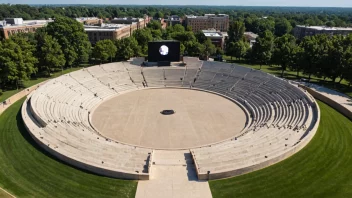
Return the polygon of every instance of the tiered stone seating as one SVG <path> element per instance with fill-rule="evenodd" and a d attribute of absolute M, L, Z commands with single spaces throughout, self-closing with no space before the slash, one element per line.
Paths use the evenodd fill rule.
<path fill-rule="evenodd" d="M 139 148 L 118 143 L 102 137 L 92 128 L 89 122 L 89 115 L 91 110 L 97 105 L 111 96 L 118 94 L 117 88 L 124 87 L 123 90 L 134 90 L 139 88 L 131 82 L 127 69 L 113 70 L 116 72 L 106 72 L 110 69 L 103 70 L 104 66 L 96 66 L 90 68 L 77 71 L 60 77 L 50 81 L 36 90 L 28 99 L 24 105 L 22 113 L 26 125 L 34 139 L 48 151 L 55 156 L 75 166 L 100 174 L 119 178 L 132 179 L 149 179 L 149 160 L 151 157 L 152 149 Z"/>
<path fill-rule="evenodd" d="M 164 70 L 165 80 L 164 78 L 165 86 L 168 87 L 181 87 L 182 85 L 186 70 L 186 68 L 165 68 Z"/>
<path fill-rule="evenodd" d="M 142 72 L 142 76 L 143 74 L 145 80 L 148 87 L 165 87 L 165 82 L 164 84 L 165 77 L 163 68 L 151 67 L 152 68 L 145 67 L 147 68 L 143 68 Z"/>
<path fill-rule="evenodd" d="M 313 131 L 310 133 L 315 133 L 314 128 L 317 124 L 318 111 L 312 99 L 296 87 L 286 81 L 258 71 L 228 64 L 218 64 L 209 62 L 205 62 L 201 68 L 193 87 L 207 90 L 219 93 L 232 98 L 246 107 L 252 120 L 245 131 L 240 135 L 229 141 L 206 147 L 197 148 L 191 150 L 198 170 L 198 177 L 201 179 L 216 179 L 233 176 L 256 170 L 277 162 L 279 160 L 289 156 L 305 145 L 305 142 L 300 144 L 303 138 L 307 135 L 307 131 Z"/>
<path fill-rule="evenodd" d="M 103 137 L 90 126 L 89 114 L 97 105 L 113 96 L 127 92 L 150 87 L 154 88 L 175 87 L 205 90 L 226 96 L 238 104 L 247 113 L 247 121 L 245 129 L 236 137 L 216 144 L 190 149 L 195 162 L 199 179 L 216 179 L 238 175 L 265 167 L 284 159 L 293 154 L 305 146 L 313 136 L 319 122 L 319 111 L 313 98 L 289 82 L 263 72 L 231 64 L 212 62 L 204 62 L 185 57 L 186 67 L 165 68 L 136 66 L 128 62 L 112 63 L 86 68 L 54 79 L 39 88 L 32 94 L 28 98 L 22 109 L 22 115 L 26 126 L 37 143 L 55 156 L 75 166 L 103 175 L 131 179 L 148 179 L 153 150 L 122 144 Z"/>

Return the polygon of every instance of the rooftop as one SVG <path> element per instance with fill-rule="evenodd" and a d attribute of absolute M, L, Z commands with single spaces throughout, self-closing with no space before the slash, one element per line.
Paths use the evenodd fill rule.
<path fill-rule="evenodd" d="M 207 30 L 202 30 L 203 34 L 207 37 L 217 37 L 222 38 L 224 35 L 220 32 L 219 32 L 214 29 L 211 29 Z"/>
<path fill-rule="evenodd" d="M 95 17 L 79 17 L 81 18 L 76 18 L 77 21 L 81 22 L 89 20 L 99 20 L 99 18 Z"/>
<path fill-rule="evenodd" d="M 244 32 L 244 34 L 245 36 L 250 37 L 254 39 L 258 37 L 258 35 L 252 32 Z"/>
<path fill-rule="evenodd" d="M 204 19 L 212 17 L 228 17 L 228 15 L 224 14 L 217 14 L 219 15 L 211 14 L 206 14 L 203 16 L 198 16 L 190 15 L 186 15 L 186 18 L 203 18 Z"/>
<path fill-rule="evenodd" d="M 18 27 L 22 27 L 36 25 L 44 25 L 50 22 L 52 22 L 55 20 L 49 19 L 47 20 L 23 20 L 19 22 L 21 23 L 17 24 L 13 24 L 9 23 L 4 20 L 5 21 L 0 21 L 0 27 L 5 28 Z"/>
<path fill-rule="evenodd" d="M 103 23 L 103 24 L 100 25 L 102 26 L 93 26 L 85 25 L 84 27 L 85 31 L 115 31 L 115 30 L 123 28 L 128 26 L 130 25 L 122 24 L 107 24 Z"/>
<path fill-rule="evenodd" d="M 337 31 L 341 30 L 348 31 L 352 31 L 352 28 L 350 27 L 335 27 L 319 26 L 309 26 L 301 25 L 297 25 L 297 27 L 307 28 L 311 29 L 320 30 L 330 30 Z"/>

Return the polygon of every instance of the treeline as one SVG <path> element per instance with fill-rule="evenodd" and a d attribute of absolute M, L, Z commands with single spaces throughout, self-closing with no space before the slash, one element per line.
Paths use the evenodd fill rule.
<path fill-rule="evenodd" d="M 189 56 L 195 56 L 208 57 L 215 54 L 223 54 L 223 52 L 220 48 L 216 48 L 212 43 L 210 39 L 208 39 L 201 33 L 193 33 L 190 28 L 186 29 L 181 25 L 179 24 L 162 29 L 161 25 L 159 21 L 151 21 L 146 28 L 134 31 L 131 37 L 113 41 L 107 40 L 102 40 L 97 42 L 93 49 L 92 58 L 100 62 L 116 60 L 126 60 L 131 57 L 140 56 L 146 56 L 148 52 L 148 42 L 155 40 L 176 40 L 180 41 L 180 53 Z"/>
<path fill-rule="evenodd" d="M 176 25 L 163 30 L 159 21 L 153 21 L 148 24 L 147 28 L 136 30 L 131 37 L 118 40 L 103 40 L 99 41 L 92 47 L 85 32 L 82 24 L 73 19 L 65 17 L 57 17 L 54 22 L 50 23 L 45 27 L 38 29 L 36 33 L 23 33 L 14 35 L 9 38 L 0 42 L 0 89 L 10 89 L 15 87 L 21 81 L 40 75 L 50 76 L 52 72 L 61 70 L 65 68 L 79 65 L 81 63 L 100 63 L 108 61 L 117 61 L 126 60 L 131 57 L 140 56 L 146 56 L 148 51 L 148 42 L 153 40 L 168 39 L 173 39 L 181 42 L 181 54 L 185 54 L 191 56 L 209 56 L 216 53 L 221 54 L 223 53 L 221 49 L 217 49 L 203 34 L 194 34 L 190 29 L 186 29 L 181 25 Z"/>
<path fill-rule="evenodd" d="M 91 45 L 85 32 L 82 24 L 73 19 L 61 17 L 62 18 L 56 18 L 55 22 L 49 23 L 46 27 L 39 29 L 35 34 L 31 33 L 22 33 L 11 36 L 10 39 L 5 39 L 0 42 L 0 89 L 10 89 L 17 85 L 22 81 L 38 75 L 39 74 L 49 76 L 51 72 L 63 69 L 65 67 L 71 67 L 83 62 L 88 62 L 91 52 Z"/>
<path fill-rule="evenodd" d="M 294 28 L 297 24 L 302 25 L 316 25 L 337 26 L 344 27 L 352 25 L 352 21 L 351 8 L 321 8 L 277 7 L 246 7 L 224 6 L 105 6 L 87 5 L 65 6 L 58 5 L 54 6 L 36 6 L 20 5 L 0 4 L 0 20 L 7 17 L 21 17 L 26 20 L 33 19 L 41 19 L 54 18 L 62 16 L 73 18 L 82 17 L 98 17 L 103 19 L 108 18 L 132 16 L 135 17 L 142 17 L 146 15 L 158 18 L 166 18 L 172 15 L 178 15 L 182 17 L 186 15 L 203 15 L 209 13 L 219 13 L 228 14 L 231 20 L 239 20 L 246 21 L 246 27 L 248 31 L 257 32 L 264 23 L 271 28 L 275 28 L 276 23 L 288 23 Z"/>
<path fill-rule="evenodd" d="M 332 36 L 325 34 L 304 37 L 302 40 L 298 40 L 293 36 L 287 33 L 277 37 L 270 30 L 266 30 L 260 34 L 252 48 L 249 47 L 249 45 L 243 36 L 245 29 L 245 24 L 240 21 L 236 21 L 231 24 L 228 35 L 226 54 L 229 56 L 239 59 L 245 59 L 250 62 L 262 65 L 277 65 L 281 66 L 282 72 L 282 77 L 287 69 L 297 72 L 298 77 L 300 72 L 302 72 L 307 75 L 310 81 L 312 75 L 325 79 L 328 78 L 334 82 L 339 78 L 338 84 L 344 79 L 352 83 L 352 34 L 347 36 L 337 35 Z"/>

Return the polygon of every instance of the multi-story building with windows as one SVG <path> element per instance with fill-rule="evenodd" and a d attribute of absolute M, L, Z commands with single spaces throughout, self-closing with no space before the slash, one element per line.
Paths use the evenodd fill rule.
<path fill-rule="evenodd" d="M 101 40 L 103 40 L 107 39 L 112 40 L 124 38 L 131 36 L 134 31 L 138 29 L 144 28 L 146 25 L 143 21 L 143 25 L 140 24 L 142 23 L 122 24 L 102 24 L 99 26 L 84 26 L 85 31 L 88 35 L 89 41 L 93 44 Z"/>
<path fill-rule="evenodd" d="M 198 32 L 202 30 L 209 29 L 213 29 L 217 30 L 221 32 L 227 32 L 229 27 L 229 16 L 225 14 L 217 14 L 219 15 L 211 14 L 206 14 L 203 16 L 201 16 L 187 15 L 185 19 L 185 26 L 187 27 L 191 27 L 194 32 Z"/>
<path fill-rule="evenodd" d="M 177 15 L 171 15 L 173 16 L 169 16 L 168 19 L 168 24 L 169 26 L 173 26 L 177 24 L 182 24 L 182 20 L 181 17 L 180 17 Z"/>
<path fill-rule="evenodd" d="M 150 22 L 151 18 L 149 16 L 145 15 L 144 18 L 137 18 L 129 17 L 119 18 L 115 18 L 111 20 L 110 19 L 110 23 L 115 24 L 135 24 L 139 27 L 137 28 L 142 28 L 146 27 L 146 25 Z"/>
<path fill-rule="evenodd" d="M 227 35 L 227 33 L 218 31 L 214 29 L 209 29 L 207 30 L 202 30 L 203 33 L 205 37 L 209 38 L 215 46 L 220 48 L 223 49 L 224 49 L 224 44 L 225 38 Z"/>
<path fill-rule="evenodd" d="M 42 27 L 53 21 L 54 20 L 48 19 L 50 20 L 24 20 L 21 18 L 9 18 L 2 21 L 0 21 L 0 39 L 3 38 L 7 39 L 11 36 L 18 33 L 22 33 L 35 32 L 37 29 Z"/>
<path fill-rule="evenodd" d="M 103 20 L 96 17 L 79 17 L 81 18 L 76 18 L 77 21 L 84 24 L 85 25 L 99 25 L 103 23 Z"/>
<path fill-rule="evenodd" d="M 311 36 L 319 34 L 323 34 L 336 35 L 336 34 L 347 35 L 352 33 L 352 28 L 348 27 L 334 27 L 316 26 L 309 26 L 297 25 L 294 29 L 294 35 L 295 37 L 300 39 L 306 36 Z"/>

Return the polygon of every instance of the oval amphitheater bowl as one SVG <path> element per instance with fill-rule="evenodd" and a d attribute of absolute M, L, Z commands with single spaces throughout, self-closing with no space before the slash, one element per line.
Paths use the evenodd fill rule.
<path fill-rule="evenodd" d="M 320 116 L 319 109 L 313 97 L 289 82 L 265 73 L 236 65 L 217 62 L 205 62 L 192 58 L 185 58 L 187 67 L 140 67 L 127 62 L 112 63 L 91 67 L 67 74 L 47 82 L 29 95 L 22 107 L 22 116 L 27 129 L 35 141 L 43 148 L 59 159 L 79 168 L 101 175 L 118 178 L 146 180 L 150 178 L 154 153 L 163 151 L 167 152 L 180 151 L 188 153 L 197 171 L 198 179 L 219 179 L 243 174 L 266 167 L 285 159 L 303 148 L 313 137 L 317 129 Z M 172 114 L 167 115 L 161 114 L 165 110 L 173 110 Z"/>

